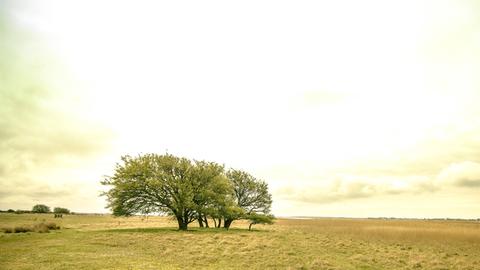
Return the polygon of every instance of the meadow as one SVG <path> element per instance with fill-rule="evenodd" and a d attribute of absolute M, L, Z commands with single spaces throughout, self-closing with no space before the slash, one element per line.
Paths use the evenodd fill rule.
<path fill-rule="evenodd" d="M 28 232 L 24 233 L 0 233 L 0 269 L 214 269 L 480 269 L 480 223 L 476 221 L 348 219 L 278 219 L 274 225 L 255 225 L 253 231 L 248 231 L 248 223 L 235 221 L 230 230 L 197 228 L 194 223 L 186 232 L 177 231 L 176 222 L 167 217 L 142 217 L 116 218 L 109 215 L 66 215 L 61 219 L 54 219 L 52 214 L 20 214 L 0 213 L 0 228 L 19 226 L 29 226 L 42 222 L 54 222 L 62 228 L 45 233 Z"/>

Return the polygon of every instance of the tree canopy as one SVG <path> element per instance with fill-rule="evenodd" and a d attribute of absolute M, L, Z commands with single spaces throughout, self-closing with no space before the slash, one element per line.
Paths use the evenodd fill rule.
<path fill-rule="evenodd" d="M 252 213 L 247 215 L 247 219 L 250 221 L 249 230 L 251 230 L 252 226 L 256 224 L 272 224 L 274 219 L 273 215 L 260 215 L 256 213 Z"/>
<path fill-rule="evenodd" d="M 103 185 L 112 187 L 102 195 L 107 196 L 108 206 L 116 216 L 127 216 L 137 214 L 164 213 L 174 217 L 177 221 L 180 230 L 187 230 L 188 224 L 197 220 L 200 226 L 209 226 L 208 219 L 213 219 L 216 227 L 220 227 L 223 219 L 224 227 L 228 229 L 233 221 L 238 219 L 247 218 L 249 214 L 265 215 L 269 214 L 272 201 L 266 182 L 256 179 L 247 173 L 231 169 L 226 172 L 224 166 L 213 162 L 191 160 L 169 154 L 147 154 L 134 157 L 130 156 L 122 156 L 121 162 L 117 164 L 113 175 L 108 177 L 102 181 Z"/>
<path fill-rule="evenodd" d="M 265 215 L 269 214 L 272 202 L 272 198 L 268 191 L 268 186 L 266 182 L 260 180 L 245 172 L 240 170 L 230 169 L 226 174 L 232 185 L 234 192 L 233 194 L 236 205 L 240 210 L 225 217 L 224 227 L 228 229 L 231 224 L 234 220 L 244 218 L 253 213 L 258 215 L 262 214 Z"/>
<path fill-rule="evenodd" d="M 34 206 L 33 205 L 32 212 L 35 213 L 49 213 L 50 211 L 50 207 L 47 206 L 43 204 L 38 204 Z"/>
<path fill-rule="evenodd" d="M 59 214 L 69 214 L 70 212 L 70 210 L 66 208 L 59 207 L 55 207 L 53 211 L 54 213 Z"/>

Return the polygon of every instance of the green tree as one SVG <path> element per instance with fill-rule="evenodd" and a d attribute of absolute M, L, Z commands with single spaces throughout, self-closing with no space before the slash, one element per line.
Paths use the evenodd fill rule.
<path fill-rule="evenodd" d="M 262 214 L 252 213 L 247 215 L 247 219 L 248 219 L 250 223 L 249 226 L 249 230 L 251 230 L 252 226 L 256 224 L 273 224 L 274 216 L 269 214 Z"/>
<path fill-rule="evenodd" d="M 34 206 L 33 205 L 32 212 L 35 213 L 49 213 L 50 211 L 50 207 L 47 206 L 43 204 L 38 204 Z"/>
<path fill-rule="evenodd" d="M 209 227 L 208 220 L 208 216 L 215 217 L 219 207 L 225 206 L 231 198 L 229 196 L 233 191 L 230 181 L 224 176 L 224 167 L 214 162 L 199 161 L 195 161 L 192 174 L 194 189 L 194 196 L 193 200 L 196 207 L 197 217 L 200 227 Z"/>
<path fill-rule="evenodd" d="M 197 219 L 206 220 L 206 214 L 209 206 L 216 203 L 228 190 L 229 181 L 222 176 L 223 166 L 210 162 L 195 162 L 168 154 L 163 155 L 147 154 L 135 157 L 125 156 L 121 158 L 122 162 L 117 164 L 114 175 L 105 179 L 102 184 L 113 187 L 103 195 L 107 195 L 108 207 L 112 209 L 114 215 L 121 216 L 127 216 L 139 213 L 145 214 L 150 213 L 166 213 L 176 218 L 180 230 L 187 230 L 188 224 Z"/>
<path fill-rule="evenodd" d="M 70 210 L 66 208 L 56 207 L 55 207 L 53 212 L 57 214 L 69 214 L 70 212 Z"/>
<path fill-rule="evenodd" d="M 237 209 L 232 209 L 225 214 L 224 228 L 228 229 L 234 220 L 245 218 L 252 214 L 262 214 L 266 215 L 270 213 L 272 201 L 271 195 L 268 191 L 268 184 L 261 180 L 257 179 L 244 171 L 231 169 L 226 174 L 227 178 L 231 181 L 233 188 L 233 197 L 236 203 Z M 241 211 L 238 210 L 239 207 Z"/>

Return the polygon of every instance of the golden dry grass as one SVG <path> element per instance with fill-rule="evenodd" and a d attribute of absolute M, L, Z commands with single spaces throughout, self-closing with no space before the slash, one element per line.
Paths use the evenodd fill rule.
<path fill-rule="evenodd" d="M 249 232 L 245 222 L 236 222 L 230 231 L 219 229 L 200 229 L 193 226 L 191 231 L 185 232 L 175 231 L 175 221 L 161 217 L 150 217 L 144 220 L 140 217 L 114 218 L 110 216 L 80 215 L 55 219 L 64 229 L 46 234 L 29 233 L 25 234 L 0 234 L 0 269 L 193 269 L 402 269 L 480 269 L 480 224 L 475 222 L 406 220 L 316 219 L 304 220 L 279 219 L 274 226 L 257 226 L 255 231 Z M 54 220 L 50 215 L 29 215 L 0 214 L 0 227 L 7 225 L 27 225 L 44 220 L 48 222 Z"/>

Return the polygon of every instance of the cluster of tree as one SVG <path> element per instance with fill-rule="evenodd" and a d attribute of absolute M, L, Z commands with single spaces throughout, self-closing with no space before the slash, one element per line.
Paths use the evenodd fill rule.
<path fill-rule="evenodd" d="M 49 206 L 42 204 L 38 204 L 34 206 L 33 207 L 31 211 L 33 213 L 51 213 L 51 210 Z M 53 211 L 53 213 L 58 214 L 70 214 L 70 210 L 66 208 L 59 207 L 55 207 Z"/>
<path fill-rule="evenodd" d="M 266 182 L 262 181 L 243 171 L 231 169 L 227 170 L 221 165 L 214 162 L 200 161 L 194 161 L 169 154 L 160 155 L 156 154 L 147 154 L 134 157 L 128 156 L 123 156 L 117 165 L 113 176 L 108 176 L 101 184 L 112 187 L 102 195 L 107 196 L 108 206 L 116 216 L 128 216 L 138 214 L 163 213 L 173 216 L 178 222 L 179 230 L 186 230 L 191 222 L 198 221 L 200 227 L 209 227 L 209 220 L 213 220 L 215 227 L 223 227 L 228 229 L 234 220 L 245 219 L 251 220 L 251 225 L 262 223 L 271 223 L 274 217 L 270 213 L 272 199 Z"/>
<path fill-rule="evenodd" d="M 59 207 L 55 207 L 53 212 L 57 214 L 70 214 L 70 210 L 66 208 Z"/>
<path fill-rule="evenodd" d="M 51 212 L 50 207 L 43 204 L 38 204 L 34 206 L 33 207 L 31 212 L 34 213 L 49 213 Z"/>

